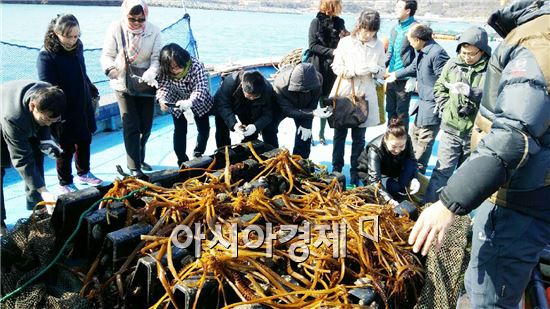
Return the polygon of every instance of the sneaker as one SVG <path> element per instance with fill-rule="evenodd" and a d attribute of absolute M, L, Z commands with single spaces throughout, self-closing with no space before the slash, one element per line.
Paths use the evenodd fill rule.
<path fill-rule="evenodd" d="M 101 185 L 103 181 L 102 180 L 98 178 L 90 172 L 87 172 L 89 173 L 83 175 L 79 175 L 76 177 L 80 184 L 95 186 L 97 186 Z"/>
<path fill-rule="evenodd" d="M 142 162 L 141 165 L 141 169 L 144 171 L 152 171 L 153 169 L 150 165 L 144 162 Z"/>
<path fill-rule="evenodd" d="M 203 154 L 200 152 L 196 151 L 195 150 L 193 154 L 194 158 L 198 158 L 202 157 Z"/>
<path fill-rule="evenodd" d="M 75 192 L 79 190 L 74 184 L 75 183 L 72 183 L 68 185 L 61 185 L 59 186 L 59 190 L 60 194 L 63 194 Z"/>
<path fill-rule="evenodd" d="M 327 145 L 326 141 L 324 137 L 320 137 L 319 142 L 321 145 Z"/>

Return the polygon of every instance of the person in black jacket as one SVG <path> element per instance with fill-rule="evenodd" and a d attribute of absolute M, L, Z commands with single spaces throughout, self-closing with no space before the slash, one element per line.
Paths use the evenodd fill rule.
<path fill-rule="evenodd" d="M 63 121 L 59 126 L 60 133 L 55 136 L 64 152 L 55 160 L 61 193 L 73 192 L 78 190 L 74 183 L 71 169 L 73 156 L 75 160 L 75 166 L 77 170 L 77 181 L 82 184 L 96 186 L 101 184 L 102 180 L 93 175 L 90 171 L 90 147 L 92 139 L 92 134 L 96 131 L 95 113 L 92 103 L 92 98 L 98 98 L 98 90 L 90 81 L 86 73 L 86 68 L 83 53 L 83 46 L 80 40 L 80 30 L 78 20 L 72 14 L 62 14 L 52 20 L 45 35 L 44 46 L 38 55 L 37 66 L 39 79 L 61 88 L 67 96 L 67 107 L 62 116 Z"/>
<path fill-rule="evenodd" d="M 276 102 L 275 93 L 271 85 L 263 76 L 259 71 L 253 71 L 245 72 L 241 71 L 232 73 L 224 78 L 220 87 L 214 97 L 214 106 L 216 113 L 216 133 L 215 133 L 217 148 L 231 144 L 229 132 L 230 130 L 238 134 L 243 137 L 242 142 L 257 139 L 258 133 L 265 129 L 273 121 L 273 107 Z M 263 141 L 274 146 L 278 146 L 276 131 L 272 134 L 262 131 Z"/>
<path fill-rule="evenodd" d="M 336 79 L 336 75 L 332 70 L 331 66 L 334 57 L 333 52 L 338 45 L 339 39 L 350 34 L 346 29 L 344 20 L 338 16 L 341 14 L 342 8 L 341 0 L 320 0 L 319 11 L 314 19 L 310 23 L 308 40 L 310 53 L 308 62 L 314 65 L 315 69 L 320 73 L 323 79 L 321 97 L 327 97 L 329 94 Z M 320 143 L 326 145 L 324 134 L 326 124 L 326 120 L 321 117 L 319 137 Z"/>
<path fill-rule="evenodd" d="M 380 195 L 385 203 L 396 205 L 407 196 L 407 187 L 410 195 L 415 194 L 420 189 L 420 183 L 415 177 L 417 173 L 417 165 L 410 136 L 407 133 L 402 118 L 391 118 L 387 130 L 384 134 L 372 140 L 361 154 L 358 160 L 358 174 L 364 184 L 381 184 L 379 191 Z"/>
<path fill-rule="evenodd" d="M 504 39 L 491 56 L 485 78 L 482 101 L 475 122 L 474 133 L 485 135 L 479 142 L 472 135 L 472 147 L 478 147 L 451 177 L 439 195 L 440 200 L 423 210 L 409 237 L 409 244 L 413 245 L 413 251 L 426 255 L 431 246 L 439 248 L 456 215 L 466 215 L 476 208 L 470 262 L 464 278 L 466 288 L 471 304 L 470 308 L 517 308 L 527 286 L 531 273 L 538 263 L 542 251 L 550 245 L 550 68 L 548 64 L 550 12 L 550 0 L 520 0 L 492 14 L 488 22 Z"/>
<path fill-rule="evenodd" d="M 295 136 L 295 140 L 293 154 L 298 154 L 304 158 L 308 158 L 310 153 L 312 132 L 311 132 L 313 117 L 317 116 L 324 120 L 333 113 L 320 108 L 316 109 L 321 93 L 322 76 L 315 69 L 310 63 L 302 63 L 295 66 L 288 66 L 282 69 L 276 77 L 274 81 L 274 89 L 277 95 L 277 101 L 284 116 L 293 118 L 297 129 Z"/>
<path fill-rule="evenodd" d="M 2 116 L 0 117 L 1 161 L 2 186 L 0 191 L 2 228 L 6 217 L 3 192 L 5 169 L 13 166 L 24 180 L 27 205 L 27 209 L 32 210 L 39 201 L 55 202 L 55 196 L 46 189 L 43 162 L 45 154 L 54 157 L 59 156 L 61 149 L 51 138 L 48 127 L 57 122 L 61 121 L 61 115 L 66 106 L 66 97 L 62 90 L 47 83 L 27 80 L 17 80 L 0 85 L 1 105 Z"/>

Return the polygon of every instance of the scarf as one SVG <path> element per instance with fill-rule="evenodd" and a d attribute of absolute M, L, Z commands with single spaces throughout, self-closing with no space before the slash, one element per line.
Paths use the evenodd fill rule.
<path fill-rule="evenodd" d="M 141 23 L 139 27 L 134 27 L 128 20 L 127 16 L 133 7 L 137 6 L 141 6 L 143 9 L 145 18 L 149 17 L 148 16 L 148 7 L 144 0 L 124 0 L 121 6 L 122 14 L 122 23 L 123 27 L 127 34 L 126 38 L 121 38 L 127 40 L 127 54 L 128 60 L 131 64 L 138 57 L 141 47 L 141 39 L 144 32 L 146 23 Z"/>

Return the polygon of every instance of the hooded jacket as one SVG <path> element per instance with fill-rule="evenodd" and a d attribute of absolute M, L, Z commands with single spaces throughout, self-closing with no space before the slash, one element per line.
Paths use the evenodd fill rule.
<path fill-rule="evenodd" d="M 460 46 L 466 43 L 477 47 L 485 54 L 473 65 L 466 64 L 460 55 L 449 60 L 444 67 L 441 75 L 434 85 L 434 96 L 438 106 L 442 106 L 442 113 L 441 117 L 442 121 L 441 128 L 450 133 L 460 136 L 466 136 L 470 134 L 477 111 L 481 100 L 484 77 L 491 51 L 488 42 L 487 33 L 482 29 L 477 27 L 473 27 L 468 29 L 461 35 L 457 49 L 458 53 L 460 50 Z M 456 83 L 463 82 L 470 86 L 470 93 L 466 96 L 450 93 L 449 89 L 444 85 L 447 83 Z M 458 111 L 466 105 L 470 105 L 472 112 L 464 117 L 459 116 Z"/>
<path fill-rule="evenodd" d="M 457 214 L 465 214 L 477 207 L 488 197 L 499 206 L 507 207 L 550 222 L 550 97 L 548 91 L 550 83 L 550 59 L 547 54 L 550 43 L 550 0 L 521 0 L 494 13 L 488 23 L 500 34 L 505 36 L 505 40 L 495 51 L 489 62 L 480 109 L 475 121 L 477 129 L 486 133 L 470 157 L 449 180 L 447 185 L 440 194 L 440 198 L 444 205 Z M 476 140 L 472 139 L 473 146 Z"/>
<path fill-rule="evenodd" d="M 29 139 L 34 138 L 38 140 L 47 140 L 51 139 L 48 127 L 39 126 L 36 122 L 29 108 L 30 99 L 33 92 L 38 89 L 51 86 L 50 84 L 43 82 L 27 80 L 18 80 L 2 84 L 0 88 L 2 109 L 0 124 L 0 132 L 7 146 L 12 165 L 16 169 L 23 179 L 28 189 L 32 191 L 45 186 L 44 176 L 34 159 L 33 151 Z M 6 167 L 2 161 L 3 168 Z"/>
<path fill-rule="evenodd" d="M 305 128 L 311 129 L 313 117 L 313 110 L 317 107 L 317 103 L 321 95 L 321 90 L 322 78 L 321 74 L 317 72 L 313 65 L 308 63 L 304 63 L 294 66 L 288 66 L 281 71 L 276 77 L 273 85 L 277 98 L 277 103 L 285 116 L 296 119 L 309 120 L 306 124 Z"/>
<path fill-rule="evenodd" d="M 411 137 L 407 135 L 407 140 L 405 148 L 402 152 L 397 155 L 393 155 L 387 148 L 384 142 L 384 135 L 381 135 L 370 142 L 358 158 L 358 175 L 365 184 L 375 184 L 380 183 L 383 177 L 398 178 L 401 174 L 405 165 L 406 161 L 411 160 L 416 161 L 414 154 Z M 389 202 L 393 197 L 381 186 L 379 193 L 385 202 Z"/>

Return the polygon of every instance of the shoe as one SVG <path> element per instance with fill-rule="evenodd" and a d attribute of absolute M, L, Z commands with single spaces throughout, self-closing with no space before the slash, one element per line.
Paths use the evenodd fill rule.
<path fill-rule="evenodd" d="M 61 185 L 59 186 L 59 190 L 60 194 L 63 194 L 75 192 L 79 190 L 74 184 L 75 183 L 70 183 L 72 184 L 65 185 Z"/>
<path fill-rule="evenodd" d="M 136 169 L 134 170 L 130 170 L 131 177 L 132 176 L 137 178 L 141 178 L 145 176 L 145 174 L 141 171 L 143 170 Z"/>
<path fill-rule="evenodd" d="M 202 157 L 203 154 L 200 152 L 196 151 L 195 150 L 193 154 L 194 158 L 198 158 Z"/>
<path fill-rule="evenodd" d="M 94 186 L 98 186 L 102 184 L 103 182 L 102 180 L 98 178 L 90 172 L 86 173 L 88 174 L 80 175 L 79 174 L 76 178 L 79 182 L 81 184 Z"/>
<path fill-rule="evenodd" d="M 153 169 L 150 165 L 144 162 L 142 162 L 141 165 L 141 169 L 144 171 L 152 171 Z"/>
<path fill-rule="evenodd" d="M 327 145 L 325 138 L 324 137 L 320 138 L 322 137 L 319 138 L 319 143 L 323 145 Z"/>

